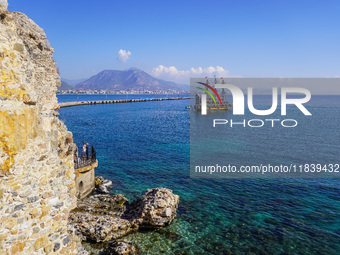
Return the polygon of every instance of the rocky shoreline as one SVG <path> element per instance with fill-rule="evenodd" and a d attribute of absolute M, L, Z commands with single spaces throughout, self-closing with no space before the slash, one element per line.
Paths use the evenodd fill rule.
<path fill-rule="evenodd" d="M 124 236 L 134 233 L 140 230 L 160 228 L 168 225 L 172 223 L 176 216 L 180 196 L 173 194 L 172 190 L 161 187 L 147 190 L 142 197 L 130 203 L 127 198 L 120 194 L 113 194 L 109 193 L 112 182 L 98 175 L 95 180 L 96 187 L 93 193 L 89 196 L 83 199 L 77 200 L 77 207 L 70 212 L 69 219 L 69 223 L 74 226 L 77 235 L 84 243 L 91 244 L 90 246 L 105 247 L 99 254 L 139 254 L 139 250 L 136 244 L 122 240 Z M 88 245 L 83 245 L 89 249 Z"/>

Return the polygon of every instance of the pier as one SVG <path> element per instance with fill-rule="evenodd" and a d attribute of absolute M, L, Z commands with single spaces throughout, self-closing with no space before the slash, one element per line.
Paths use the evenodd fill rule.
<path fill-rule="evenodd" d="M 126 99 L 108 100 L 88 101 L 83 101 L 69 102 L 59 103 L 60 108 L 67 107 L 83 105 L 88 105 L 105 104 L 124 103 L 141 102 L 156 101 L 175 100 L 179 100 L 190 99 L 190 97 L 174 97 L 172 98 L 158 98 L 138 99 Z"/>

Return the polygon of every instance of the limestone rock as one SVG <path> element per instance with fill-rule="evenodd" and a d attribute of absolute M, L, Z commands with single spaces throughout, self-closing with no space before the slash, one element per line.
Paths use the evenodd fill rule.
<path fill-rule="evenodd" d="M 95 179 L 95 192 L 98 193 L 106 193 L 106 194 L 110 193 L 111 188 L 113 184 L 112 185 L 112 181 L 101 176 L 96 176 Z"/>
<path fill-rule="evenodd" d="M 91 196 L 78 201 L 77 208 L 72 211 L 69 217 L 69 223 L 74 226 L 77 233 L 82 240 L 86 240 L 100 242 L 105 242 L 118 239 L 128 234 L 138 231 L 139 227 L 148 228 L 162 227 L 171 223 L 176 216 L 179 200 L 179 196 L 172 193 L 171 190 L 164 188 L 154 188 L 146 191 L 143 197 L 129 204 L 126 198 L 122 195 L 116 195 L 108 194 Z"/>
<path fill-rule="evenodd" d="M 96 195 L 85 198 L 81 200 L 78 200 L 76 209 L 72 211 L 69 217 L 69 222 L 74 225 L 77 232 L 80 237 L 85 240 L 89 240 L 99 242 L 103 242 L 122 237 L 129 233 L 134 232 L 138 229 L 138 226 L 134 226 L 130 221 L 122 217 L 126 209 L 126 205 L 127 199 L 122 195 L 113 195 L 107 194 L 105 195 Z"/>
<path fill-rule="evenodd" d="M 72 135 L 58 118 L 55 111 L 58 107 L 58 101 L 56 95 L 57 88 L 61 83 L 53 56 L 54 49 L 50 45 L 43 30 L 24 14 L 16 12 L 7 12 L 7 1 L 0 0 L 0 197 L 4 202 L 0 207 L 0 234 L 0 254 L 48 254 L 55 250 L 60 254 L 76 254 L 81 244 L 67 220 L 70 210 L 76 206 L 76 195 L 73 155 L 70 151 L 70 147 L 73 143 Z"/>
<path fill-rule="evenodd" d="M 87 198 L 82 199 L 77 201 L 77 207 L 76 211 L 80 211 L 89 212 L 95 214 L 105 214 L 109 215 L 120 216 L 125 212 L 126 208 L 126 203 L 128 200 L 122 195 L 121 194 L 115 195 L 105 194 L 107 195 L 94 195 Z"/>
<path fill-rule="evenodd" d="M 0 0 L 0 5 L 4 6 L 7 10 L 8 5 L 7 0 Z"/>
<path fill-rule="evenodd" d="M 164 188 L 156 188 L 152 189 L 148 189 L 141 199 L 136 200 L 130 205 L 128 213 L 128 217 L 139 223 L 143 227 L 147 228 L 152 227 L 162 227 L 168 225 L 173 221 L 176 216 L 176 212 L 178 207 L 179 200 L 179 196 L 174 194 L 171 190 Z"/>
<path fill-rule="evenodd" d="M 115 217 L 110 215 L 98 215 L 89 213 L 81 212 L 74 212 L 70 214 L 69 219 L 72 224 L 74 224 L 78 234 L 85 240 L 89 240 L 99 242 L 104 242 L 120 238 L 128 234 L 136 231 L 137 226 L 133 226 L 129 220 L 123 219 L 119 217 Z"/>

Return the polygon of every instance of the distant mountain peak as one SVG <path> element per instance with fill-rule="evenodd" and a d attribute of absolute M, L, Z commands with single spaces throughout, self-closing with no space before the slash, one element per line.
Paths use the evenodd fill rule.
<path fill-rule="evenodd" d="M 166 91 L 170 90 L 183 91 L 188 91 L 190 87 L 178 84 L 173 82 L 161 80 L 153 77 L 144 71 L 137 68 L 131 68 L 127 70 L 104 70 L 77 85 L 76 88 L 84 89 L 99 90 L 135 90 L 140 91 L 144 90 L 155 91 Z"/>

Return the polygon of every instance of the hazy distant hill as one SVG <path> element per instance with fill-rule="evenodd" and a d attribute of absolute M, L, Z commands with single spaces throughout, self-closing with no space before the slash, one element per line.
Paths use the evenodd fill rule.
<path fill-rule="evenodd" d="M 76 88 L 70 85 L 66 82 L 62 80 L 61 82 L 61 86 L 58 87 L 58 90 L 73 90 Z"/>
<path fill-rule="evenodd" d="M 74 80 L 61 78 L 61 80 L 67 83 L 72 86 L 75 86 L 84 81 L 88 79 L 86 78 L 80 79 L 76 79 Z"/>
<path fill-rule="evenodd" d="M 116 70 L 105 70 L 101 72 L 78 84 L 76 88 L 86 89 L 107 90 L 149 90 L 153 91 L 160 90 L 167 91 L 165 90 L 170 90 L 189 91 L 189 86 L 181 85 L 176 83 L 155 78 L 143 71 L 138 69 L 130 69 L 126 71 Z"/>

